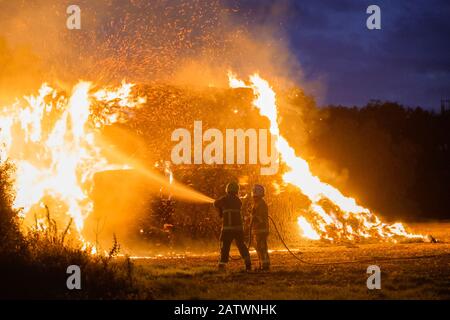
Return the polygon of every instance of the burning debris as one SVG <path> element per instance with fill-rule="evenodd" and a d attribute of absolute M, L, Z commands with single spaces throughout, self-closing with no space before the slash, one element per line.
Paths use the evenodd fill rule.
<path fill-rule="evenodd" d="M 21 217 L 30 222 L 41 219 L 46 215 L 44 208 L 48 208 L 64 224 L 73 221 L 78 239 L 85 242 L 82 235 L 86 218 L 93 212 L 92 190 L 96 173 L 111 170 L 133 169 L 144 177 L 160 183 L 160 191 L 196 202 L 211 203 L 212 199 L 176 182 L 169 162 L 159 163 L 166 177 L 159 175 L 129 156 L 116 151 L 120 163 L 113 163 L 102 152 L 109 147 L 99 136 L 99 131 L 106 126 L 128 121 L 138 109 L 146 102 L 146 98 L 138 96 L 133 92 L 133 85 L 123 82 L 119 88 L 93 89 L 89 82 L 81 82 L 74 87 L 71 96 L 59 92 L 46 84 L 42 85 L 38 96 L 25 97 L 11 106 L 2 109 L 0 116 L 0 141 L 2 145 L 1 161 L 11 161 L 16 167 L 14 188 L 16 195 L 14 207 L 21 210 Z M 257 75 L 251 76 L 249 83 L 237 79 L 233 74 L 229 74 L 229 87 L 250 89 L 254 96 L 253 104 L 261 115 L 270 121 L 270 134 L 274 137 L 275 145 L 283 163 L 289 169 L 282 176 L 284 183 L 296 186 L 311 202 L 308 211 L 300 215 L 297 221 L 304 237 L 312 240 L 349 241 L 426 241 L 425 236 L 408 233 L 401 223 L 389 224 L 384 223 L 368 209 L 358 205 L 354 199 L 345 196 L 338 190 L 312 174 L 306 161 L 299 157 L 280 132 L 278 125 L 278 113 L 275 94 L 268 82 Z"/>
<path fill-rule="evenodd" d="M 311 202 L 309 211 L 312 216 L 308 219 L 302 216 L 298 217 L 298 224 L 305 238 L 313 240 L 323 239 L 332 240 L 348 240 L 373 239 L 384 241 L 398 241 L 398 239 L 414 239 L 420 241 L 424 241 L 424 236 L 408 233 L 401 223 L 389 224 L 382 223 L 370 210 L 357 204 L 355 199 L 345 196 L 338 190 L 332 186 L 323 182 L 311 173 L 308 163 L 296 154 L 296 150 L 291 147 L 286 139 L 281 135 L 278 124 L 278 113 L 276 101 L 276 95 L 269 83 L 256 74 L 251 76 L 248 84 L 241 80 L 237 79 L 233 73 L 229 73 L 229 85 L 234 88 L 251 88 L 256 96 L 252 104 L 259 110 L 260 114 L 270 120 L 270 133 L 277 137 L 276 146 L 283 162 L 289 169 L 283 176 L 283 181 L 299 188 L 302 193 L 308 197 Z"/>
<path fill-rule="evenodd" d="M 30 96 L 18 101 L 11 106 L 3 108 L 0 115 L 0 142 L 2 146 L 1 162 L 10 161 L 15 165 L 15 198 L 14 207 L 21 210 L 21 217 L 28 221 L 34 217 L 38 220 L 46 213 L 41 209 L 50 207 L 52 212 L 64 225 L 73 220 L 79 239 L 84 241 L 81 235 L 86 217 L 93 211 L 93 204 L 89 194 L 95 173 L 106 170 L 129 168 L 128 164 L 112 164 L 103 156 L 96 136 L 98 129 L 105 125 L 121 121 L 129 109 L 138 107 L 145 102 L 144 98 L 134 96 L 130 94 L 133 85 L 124 83 L 117 89 L 102 89 L 92 93 L 92 85 L 88 82 L 80 82 L 74 88 L 69 97 L 44 83 L 37 96 Z"/>

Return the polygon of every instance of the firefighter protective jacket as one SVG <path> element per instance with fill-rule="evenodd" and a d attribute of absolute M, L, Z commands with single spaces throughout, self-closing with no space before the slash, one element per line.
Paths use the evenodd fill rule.
<path fill-rule="evenodd" d="M 252 224 L 253 230 L 256 234 L 261 233 L 269 233 L 268 209 L 266 202 L 262 199 L 259 199 L 254 203 L 252 211 Z"/>
<path fill-rule="evenodd" d="M 231 194 L 227 194 L 214 202 L 214 206 L 218 209 L 220 217 L 222 218 L 222 231 L 238 231 L 243 230 L 243 225 L 241 213 L 242 201 L 235 195 Z"/>

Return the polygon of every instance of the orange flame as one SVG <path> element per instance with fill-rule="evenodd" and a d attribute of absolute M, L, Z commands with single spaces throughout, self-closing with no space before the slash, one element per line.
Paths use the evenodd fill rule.
<path fill-rule="evenodd" d="M 37 224 L 40 209 L 49 202 L 53 203 L 52 214 L 60 217 L 59 221 L 67 223 L 71 218 L 74 223 L 79 239 L 83 241 L 81 234 L 85 219 L 93 211 L 93 204 L 89 196 L 94 174 L 101 171 L 125 168 L 127 166 L 110 164 L 101 154 L 96 139 L 97 128 L 120 121 L 124 109 L 134 108 L 144 103 L 145 99 L 131 95 L 132 84 L 122 83 L 121 87 L 114 89 L 102 89 L 91 94 L 91 82 L 80 82 L 73 89 L 70 98 L 62 95 L 46 84 L 42 85 L 37 96 L 30 96 L 0 110 L 0 127 L 1 161 L 11 161 L 15 166 L 14 181 L 15 196 L 14 207 L 21 210 L 21 217 L 28 221 L 34 215 Z M 93 113 L 95 107 L 100 108 L 100 112 Z M 85 242 L 86 248 L 91 246 Z"/>
<path fill-rule="evenodd" d="M 229 85 L 233 88 L 243 87 L 252 89 L 255 97 L 253 103 L 263 117 L 267 117 L 270 121 L 270 132 L 276 139 L 276 146 L 282 160 L 290 170 L 283 174 L 284 182 L 295 186 L 312 201 L 309 210 L 313 214 L 309 220 L 302 216 L 298 217 L 298 225 L 302 232 L 304 237 L 313 240 L 323 239 L 334 240 L 353 240 L 373 238 L 386 240 L 391 239 L 395 241 L 400 238 L 424 239 L 422 235 L 409 234 L 401 223 L 389 224 L 382 223 L 377 216 L 370 212 L 370 210 L 357 204 L 354 198 L 344 196 L 339 190 L 328 184 L 323 182 L 311 173 L 308 163 L 296 154 L 295 150 L 291 147 L 286 139 L 281 135 L 278 124 L 278 113 L 276 101 L 276 95 L 269 83 L 257 74 L 251 75 L 248 83 L 237 79 L 233 73 L 229 72 Z"/>
<path fill-rule="evenodd" d="M 133 108 L 137 108 L 145 102 L 145 98 L 135 96 L 131 93 L 133 85 L 123 82 L 119 88 L 105 88 L 92 92 L 90 82 L 80 82 L 73 89 L 69 98 L 46 84 L 42 85 L 37 96 L 30 96 L 0 110 L 0 162 L 11 161 L 16 166 L 14 190 L 16 195 L 14 207 L 21 210 L 21 217 L 35 222 L 38 229 L 46 229 L 40 210 L 50 202 L 55 204 L 50 208 L 67 221 L 73 219 L 79 239 L 84 243 L 84 248 L 94 253 L 98 249 L 83 240 L 82 233 L 85 219 L 93 211 L 93 203 L 89 196 L 95 173 L 107 170 L 127 169 L 131 166 L 112 164 L 101 154 L 96 135 L 99 128 L 126 119 Z M 289 169 L 283 176 L 284 181 L 295 186 L 311 200 L 310 210 L 313 215 L 308 219 L 302 216 L 298 217 L 298 224 L 305 237 L 309 239 L 352 240 L 363 238 L 392 239 L 404 238 L 423 239 L 423 236 L 407 233 L 402 223 L 390 224 L 383 223 L 367 209 L 357 204 L 353 198 L 346 197 L 338 190 L 332 186 L 323 182 L 311 173 L 307 162 L 299 156 L 280 133 L 277 120 L 278 114 L 275 94 L 268 82 L 256 75 L 251 76 L 248 84 L 229 74 L 230 86 L 234 88 L 245 87 L 253 90 L 255 97 L 253 103 L 260 113 L 270 120 L 270 131 L 276 138 L 276 145 L 282 160 Z M 164 168 L 172 185 L 173 177 L 170 168 Z"/>

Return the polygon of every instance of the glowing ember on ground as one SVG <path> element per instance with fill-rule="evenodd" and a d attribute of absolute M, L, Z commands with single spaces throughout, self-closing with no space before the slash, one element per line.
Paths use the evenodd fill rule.
<path fill-rule="evenodd" d="M 424 240 L 423 236 L 408 233 L 401 223 L 389 224 L 384 223 L 368 209 L 357 204 L 355 199 L 345 196 L 338 190 L 332 186 L 323 182 L 311 173 L 308 163 L 298 155 L 285 138 L 281 135 L 278 124 L 278 113 L 276 101 L 276 95 L 269 83 L 256 74 L 251 76 L 248 83 L 237 79 L 235 75 L 229 72 L 229 85 L 233 88 L 252 88 L 255 98 L 253 103 L 263 117 L 267 117 L 270 121 L 270 132 L 277 138 L 276 145 L 282 160 L 290 170 L 283 174 L 283 181 L 299 188 L 302 193 L 308 197 L 311 202 L 310 208 L 311 218 L 307 219 L 302 216 L 298 218 L 298 224 L 305 238 L 311 239 L 346 240 L 374 239 L 385 240 L 411 239 Z"/>

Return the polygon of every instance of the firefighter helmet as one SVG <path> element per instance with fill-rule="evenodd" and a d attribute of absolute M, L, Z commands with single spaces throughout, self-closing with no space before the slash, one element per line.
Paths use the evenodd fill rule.
<path fill-rule="evenodd" d="M 238 194 L 239 190 L 239 184 L 235 182 L 231 182 L 227 184 L 226 188 L 226 192 L 229 194 Z"/>
<path fill-rule="evenodd" d="M 258 184 L 255 184 L 252 191 L 252 195 L 255 196 L 260 197 L 264 197 L 265 193 L 265 189 L 262 185 Z"/>

